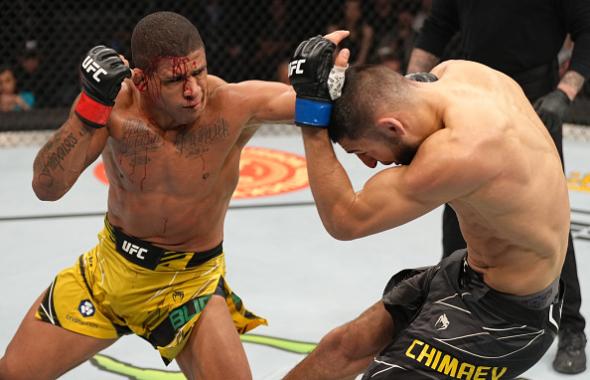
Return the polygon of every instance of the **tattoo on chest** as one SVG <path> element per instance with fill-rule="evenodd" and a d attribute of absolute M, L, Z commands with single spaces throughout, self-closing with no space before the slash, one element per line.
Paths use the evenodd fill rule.
<path fill-rule="evenodd" d="M 128 158 L 132 166 L 141 165 L 146 165 L 149 161 L 149 157 L 148 153 L 156 150 L 162 146 L 163 142 L 162 137 L 155 132 L 149 129 L 143 121 L 135 119 L 129 119 L 124 122 L 123 127 L 124 133 L 121 142 L 121 146 L 120 153 L 124 156 Z"/>
<path fill-rule="evenodd" d="M 219 118 L 212 124 L 199 127 L 177 135 L 174 143 L 178 152 L 183 156 L 191 158 L 200 156 L 209 151 L 211 145 L 229 136 L 229 127 L 227 123 L 223 118 Z"/>

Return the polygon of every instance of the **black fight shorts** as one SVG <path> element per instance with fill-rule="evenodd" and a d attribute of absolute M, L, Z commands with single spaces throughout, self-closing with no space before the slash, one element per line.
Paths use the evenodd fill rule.
<path fill-rule="evenodd" d="M 383 301 L 394 321 L 396 333 L 390 345 L 377 356 L 364 374 L 363 379 L 457 379 L 482 380 L 513 379 L 534 365 L 548 349 L 557 334 L 563 297 L 563 287 L 557 282 L 543 291 L 532 296 L 520 297 L 503 294 L 487 287 L 480 274 L 472 270 L 467 264 L 465 250 L 459 250 L 435 266 L 401 271 L 392 278 L 385 289 Z"/>

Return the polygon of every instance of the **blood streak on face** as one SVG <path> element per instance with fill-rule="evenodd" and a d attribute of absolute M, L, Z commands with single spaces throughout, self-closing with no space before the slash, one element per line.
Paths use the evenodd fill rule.
<path fill-rule="evenodd" d="M 172 69 L 172 76 L 175 77 L 179 76 L 184 78 L 183 83 L 183 93 L 187 96 L 192 97 L 192 90 L 190 86 L 188 86 L 188 81 L 189 77 L 187 74 L 189 71 L 188 62 L 189 64 L 189 59 L 186 57 L 170 57 L 171 61 Z"/>
<path fill-rule="evenodd" d="M 172 69 L 172 77 L 181 76 L 184 78 L 184 87 L 185 89 L 187 81 L 188 65 L 189 60 L 188 57 L 171 57 L 165 56 L 163 57 L 155 57 L 144 71 L 145 77 L 137 86 L 139 91 L 145 92 L 154 99 L 155 99 L 161 96 L 160 86 L 153 86 L 157 70 L 160 64 L 170 62 Z"/>

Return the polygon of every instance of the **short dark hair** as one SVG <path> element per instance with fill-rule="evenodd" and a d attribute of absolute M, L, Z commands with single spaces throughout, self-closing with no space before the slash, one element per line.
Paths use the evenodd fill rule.
<path fill-rule="evenodd" d="M 342 96 L 334 102 L 331 120 L 327 130 L 332 141 L 337 142 L 343 138 L 356 139 L 362 136 L 374 122 L 375 112 L 385 106 L 395 110 L 396 104 L 406 98 L 407 87 L 401 75 L 382 65 L 360 65 L 347 68 L 345 76 L 345 83 L 342 90 Z"/>
<path fill-rule="evenodd" d="M 135 67 L 149 71 L 153 70 L 158 58 L 167 57 L 176 57 L 185 56 L 205 46 L 195 25 L 186 18 L 179 14 L 172 12 L 163 11 L 149 14 L 138 22 L 133 31 L 131 41 L 132 60 Z"/>

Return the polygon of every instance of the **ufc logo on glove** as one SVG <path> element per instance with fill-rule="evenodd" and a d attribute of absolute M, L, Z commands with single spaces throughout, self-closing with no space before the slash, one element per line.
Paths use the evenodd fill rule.
<path fill-rule="evenodd" d="M 100 82 L 101 81 L 99 77 L 100 74 L 107 74 L 107 72 L 102 68 L 89 56 L 87 56 L 83 62 L 82 65 L 83 69 L 84 69 L 89 73 L 93 71 L 95 71 L 95 72 L 92 77 L 96 82 Z"/>
<path fill-rule="evenodd" d="M 333 57 L 337 46 L 327 39 L 320 36 L 315 36 L 299 44 L 289 63 L 288 75 L 296 94 L 295 115 L 294 120 L 296 125 L 303 126 L 325 128 L 329 125 L 332 109 L 332 102 L 341 96 L 345 78 L 345 67 L 334 67 Z"/>
<path fill-rule="evenodd" d="M 292 61 L 289 63 L 289 72 L 288 74 L 290 78 L 293 74 L 295 71 L 295 74 L 303 74 L 303 69 L 302 71 L 301 66 L 304 62 L 305 64 L 306 59 L 302 59 L 298 60 Z"/>

